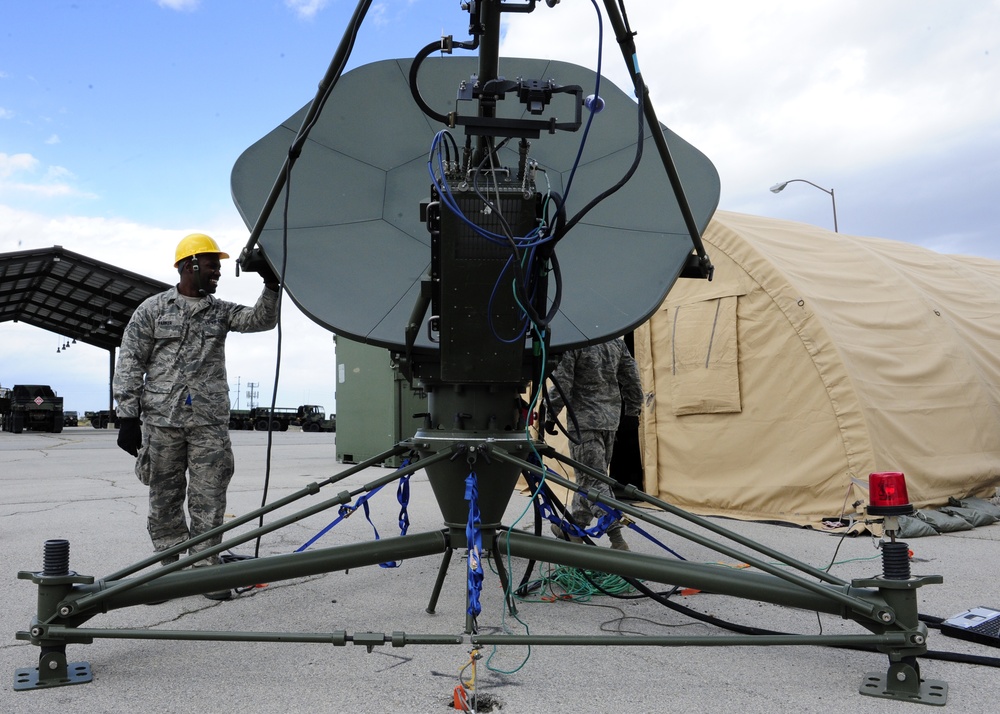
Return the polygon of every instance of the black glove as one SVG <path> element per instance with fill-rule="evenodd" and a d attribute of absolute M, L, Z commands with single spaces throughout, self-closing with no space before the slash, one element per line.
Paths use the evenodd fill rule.
<path fill-rule="evenodd" d="M 259 247 L 255 247 L 248 255 L 241 255 L 240 261 L 240 265 L 245 272 L 256 272 L 260 275 L 267 286 L 277 286 L 279 283 L 279 277 L 268 264 Z"/>
<path fill-rule="evenodd" d="M 260 265 L 257 269 L 257 271 L 261 276 L 265 285 L 279 285 L 279 278 L 267 262 L 262 260 Z"/>
<path fill-rule="evenodd" d="M 137 456 L 138 451 L 142 444 L 141 422 L 137 416 L 132 418 L 119 418 L 119 431 L 117 441 L 117 445 L 122 449 L 133 456 Z"/>
<path fill-rule="evenodd" d="M 551 435 L 556 435 L 557 433 L 556 425 L 554 421 L 544 421 L 544 431 Z"/>

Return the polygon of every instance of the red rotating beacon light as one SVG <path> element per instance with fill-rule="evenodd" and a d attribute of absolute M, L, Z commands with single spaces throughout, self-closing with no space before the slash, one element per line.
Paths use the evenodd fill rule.
<path fill-rule="evenodd" d="M 870 515 L 883 516 L 890 516 L 907 515 L 913 513 L 914 509 L 908 498 L 904 474 L 900 472 L 879 472 L 869 474 L 869 503 L 867 510 Z"/>

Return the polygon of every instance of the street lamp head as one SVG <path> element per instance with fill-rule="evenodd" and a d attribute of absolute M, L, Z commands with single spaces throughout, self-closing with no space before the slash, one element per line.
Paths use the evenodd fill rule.
<path fill-rule="evenodd" d="M 834 232 L 839 232 L 837 217 L 834 189 L 827 189 L 808 180 L 798 178 L 778 183 L 770 187 L 770 191 L 776 194 L 782 191 L 789 183 L 796 182 L 804 182 L 830 195 L 833 209 Z"/>

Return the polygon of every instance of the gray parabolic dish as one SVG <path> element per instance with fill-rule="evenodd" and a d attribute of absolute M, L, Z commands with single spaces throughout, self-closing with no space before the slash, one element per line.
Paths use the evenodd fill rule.
<path fill-rule="evenodd" d="M 414 102 L 407 82 L 411 59 L 379 61 L 345 73 L 332 91 L 258 240 L 273 267 L 281 269 L 286 244 L 283 230 L 285 195 L 288 191 L 286 293 L 308 317 L 333 332 L 355 340 L 392 349 L 405 346 L 404 329 L 431 261 L 430 236 L 420 218 L 419 205 L 429 199 L 431 182 L 427 166 L 431 140 L 442 127 L 424 115 Z M 598 205 L 560 241 L 555 251 L 562 270 L 563 292 L 560 311 L 550 324 L 552 353 L 620 336 L 646 320 L 662 301 L 692 252 L 692 243 L 662 163 L 647 127 L 640 167 L 625 187 Z M 623 175 L 634 158 L 638 118 L 636 102 L 603 77 L 599 88 L 606 107 L 595 116 L 566 204 L 569 218 Z M 246 150 L 237 160 L 232 173 L 232 196 L 246 224 L 253 228 L 307 111 L 308 105 Z M 710 159 L 665 127 L 664 133 L 699 231 L 704 229 L 719 203 L 719 177 Z M 478 71 L 475 56 L 425 59 L 417 79 L 425 102 L 442 114 L 455 110 L 458 84 Z M 532 141 L 531 155 L 545 170 L 551 190 L 563 193 L 582 139 L 582 130 L 545 134 Z M 560 85 L 581 85 L 585 95 L 593 92 L 597 74 L 578 65 L 546 60 L 501 58 L 500 76 L 553 80 Z M 543 117 L 572 118 L 572 95 L 557 95 Z M 499 116 L 531 118 L 514 97 L 499 103 Z M 438 349 L 423 329 L 415 346 L 422 353 Z M 505 164 L 516 170 L 516 152 L 504 148 Z M 474 102 L 462 102 L 459 111 L 466 116 L 476 111 Z M 463 130 L 452 130 L 460 146 L 465 142 Z M 544 192 L 547 184 L 539 174 L 538 189 Z"/>

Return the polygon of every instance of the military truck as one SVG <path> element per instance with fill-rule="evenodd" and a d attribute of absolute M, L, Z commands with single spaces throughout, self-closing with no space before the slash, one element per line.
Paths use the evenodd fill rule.
<path fill-rule="evenodd" d="M 265 431 L 270 427 L 271 431 L 287 431 L 290 425 L 296 420 L 298 412 L 296 408 L 274 407 L 273 413 L 269 407 L 257 407 L 250 410 L 250 417 L 256 430 Z"/>
<path fill-rule="evenodd" d="M 255 422 L 251 414 L 252 410 L 248 409 L 230 409 L 229 430 L 253 430 L 255 427 Z"/>
<path fill-rule="evenodd" d="M 78 412 L 73 410 L 64 411 L 64 418 L 63 422 L 65 427 L 77 427 L 79 424 L 79 419 Z"/>
<path fill-rule="evenodd" d="M 0 389 L 0 418 L 3 430 L 17 434 L 26 429 L 30 430 L 59 433 L 63 430 L 63 400 L 47 385 L 16 385 L 8 389 Z"/>
<path fill-rule="evenodd" d="M 298 426 L 304 431 L 317 432 L 321 431 L 334 432 L 336 427 L 335 417 L 328 419 L 322 406 L 316 405 L 301 405 L 296 408 L 276 407 L 272 412 L 269 407 L 257 407 L 250 409 L 230 409 L 229 430 L 256 430 L 265 431 L 269 428 L 273 431 L 287 431 L 290 426 Z"/>
<path fill-rule="evenodd" d="M 89 421 L 92 427 L 96 429 L 107 429 L 110 425 L 118 429 L 118 420 L 116 412 L 112 410 L 101 410 L 97 411 L 85 411 L 84 415 Z"/>
<path fill-rule="evenodd" d="M 336 432 L 336 424 L 335 415 L 327 420 L 324 408 L 318 405 L 299 405 L 297 412 L 297 423 L 303 431 L 310 432 Z"/>

